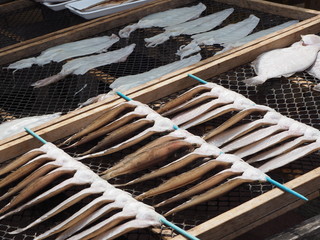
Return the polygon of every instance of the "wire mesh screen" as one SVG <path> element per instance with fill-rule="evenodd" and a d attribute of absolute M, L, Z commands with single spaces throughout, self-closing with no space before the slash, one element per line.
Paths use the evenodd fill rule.
<path fill-rule="evenodd" d="M 188 44 L 192 39 L 188 36 L 178 36 L 155 48 L 145 48 L 144 38 L 152 36 L 163 31 L 159 28 L 139 29 L 130 35 L 130 39 L 122 39 L 113 46 L 111 50 L 126 46 L 134 42 L 138 46 L 125 62 L 114 64 L 93 69 L 84 75 L 72 75 L 54 84 L 38 89 L 30 87 L 31 83 L 59 72 L 64 63 L 52 63 L 41 66 L 37 66 L 13 72 L 4 68 L 0 70 L 0 80 L 1 94 L 0 99 L 1 119 L 2 123 L 8 119 L 59 112 L 67 113 L 78 107 L 78 104 L 93 96 L 109 91 L 109 84 L 119 77 L 143 72 L 169 63 L 179 59 L 175 54 L 178 48 L 182 45 Z M 305 73 L 297 74 L 289 79 L 283 78 L 269 81 L 261 87 L 247 87 L 241 81 L 255 74 L 248 63 L 209 80 L 242 94 L 259 104 L 267 105 L 287 116 L 315 127 L 319 129 L 318 112 L 319 94 L 311 90 L 311 86 L 317 81 Z M 265 183 L 251 183 L 241 185 L 224 196 L 196 206 L 167 218 L 185 229 L 189 229 L 239 205 L 271 189 L 272 185 Z M 57 216 L 41 224 L 37 227 L 15 236 L 8 233 L 26 222 L 30 222 L 57 203 L 46 202 L 0 221 L 0 239 L 30 239 L 61 221 L 65 216 Z M 271 177 L 281 182 L 286 182 L 319 166 L 318 154 L 312 154 L 272 173 Z M 260 22 L 254 31 L 265 29 L 290 20 L 286 18 L 261 12 L 235 7 L 235 11 L 220 27 L 245 19 L 249 14 L 254 14 L 260 18 Z M 136 146 L 108 157 L 108 161 L 104 158 L 89 159 L 83 162 L 97 173 L 107 169 L 124 156 L 135 150 L 140 146 Z M 165 235 L 172 235 L 171 230 L 160 235 L 147 230 L 133 232 L 119 239 L 159 239 Z M 142 184 L 138 184 L 133 187 L 122 188 L 136 196 L 153 186 L 158 185 L 166 179 L 161 178 Z M 211 1 L 202 1 L 207 7 L 204 15 L 231 7 L 228 5 Z M 223 48 L 218 45 L 202 47 L 201 54 L 203 59 L 210 57 Z M 178 192 L 175 191 L 169 194 L 160 195 L 156 198 L 146 199 L 146 203 L 153 205 Z M 214 127 L 215 121 L 225 121 L 221 118 L 200 127 L 192 129 L 192 132 L 200 134 L 210 127 Z M 154 109 L 176 97 L 182 91 L 150 104 Z M 110 183 L 122 183 L 138 176 L 136 175 L 127 175 L 123 177 L 116 178 Z M 79 191 L 79 189 L 70 189 L 70 193 L 66 192 L 60 194 L 56 201 L 67 198 L 68 194 Z M 70 214 L 86 204 L 85 200 L 63 214 Z M 123 26 L 103 32 L 101 35 L 110 35 L 119 31 Z M 156 209 L 161 213 L 167 212 L 168 207 Z M 244 121 L 254 120 L 258 116 L 249 116 Z M 76 154 L 79 148 L 73 152 L 69 151 L 71 155 Z M 143 144 L 152 139 L 147 139 Z"/>
<path fill-rule="evenodd" d="M 40 4 L 31 4 L 28 6 L 4 13 L 1 14 L 0 27 L 0 47 L 2 48 L 17 43 L 21 42 L 59 30 L 65 28 L 84 22 L 85 20 L 73 14 L 66 10 L 58 11 L 54 11 Z"/>

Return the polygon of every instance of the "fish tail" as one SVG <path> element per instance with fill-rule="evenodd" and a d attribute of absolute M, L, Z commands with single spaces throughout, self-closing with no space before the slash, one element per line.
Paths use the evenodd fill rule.
<path fill-rule="evenodd" d="M 243 81 L 246 85 L 251 86 L 255 86 L 263 84 L 267 79 L 266 77 L 260 76 L 259 75 L 245 80 Z"/>
<path fill-rule="evenodd" d="M 132 32 L 139 28 L 138 24 L 131 24 L 133 25 L 129 25 L 119 31 L 119 36 L 122 38 L 129 38 L 129 37 L 131 33 Z"/>
<path fill-rule="evenodd" d="M 59 73 L 55 75 L 54 75 L 38 81 L 30 85 L 33 86 L 35 88 L 39 88 L 56 82 L 66 77 L 67 75 Z"/>

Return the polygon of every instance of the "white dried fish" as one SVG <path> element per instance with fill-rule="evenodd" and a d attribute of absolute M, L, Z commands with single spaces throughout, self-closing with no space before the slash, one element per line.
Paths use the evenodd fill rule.
<path fill-rule="evenodd" d="M 250 15 L 248 18 L 240 22 L 234 24 L 230 24 L 225 27 L 212 31 L 204 33 L 197 34 L 192 36 L 192 42 L 185 46 L 181 46 L 177 53 L 181 58 L 185 57 L 200 50 L 199 45 L 203 45 L 224 44 L 231 43 L 235 42 L 251 33 L 258 24 L 260 19 L 253 15 Z"/>
<path fill-rule="evenodd" d="M 276 26 L 263 30 L 256 32 L 238 40 L 239 41 L 234 42 L 224 43 L 220 44 L 225 48 L 215 54 L 218 54 L 226 51 L 240 46 L 264 36 L 266 36 L 266 35 L 277 31 L 288 27 L 299 22 L 298 20 L 292 20 Z"/>
<path fill-rule="evenodd" d="M 115 80 L 110 86 L 114 91 L 118 91 L 123 92 L 130 89 L 148 82 L 155 79 L 159 78 L 167 74 L 199 62 L 201 59 L 201 55 L 200 54 L 181 60 L 162 66 L 151 70 L 140 74 L 132 75 L 121 77 Z"/>
<path fill-rule="evenodd" d="M 32 128 L 40 125 L 50 121 L 61 116 L 61 113 L 53 113 L 55 114 L 51 114 L 39 116 L 25 117 L 26 118 L 17 119 L 5 122 L 0 125 L 0 132 L 1 132 L 0 136 L 0 140 L 2 140 L 6 138 L 14 135 L 21 132 L 25 132 L 24 127 Z"/>
<path fill-rule="evenodd" d="M 60 62 L 64 60 L 76 57 L 83 56 L 95 53 L 104 51 L 106 50 L 119 40 L 119 37 L 114 34 L 110 36 L 105 36 L 92 38 L 64 44 L 53 47 L 46 50 L 42 52 L 39 56 L 20 60 L 16 62 L 9 65 L 8 68 L 17 70 L 31 67 L 33 64 L 42 66 L 51 62 Z"/>
<path fill-rule="evenodd" d="M 191 35 L 199 33 L 208 31 L 220 25 L 234 10 L 233 8 L 229 8 L 222 11 L 199 18 L 198 19 L 171 26 L 165 28 L 165 32 L 149 38 L 144 39 L 147 47 L 154 47 L 165 42 L 171 37 L 175 37 L 183 34 L 186 35 Z"/>
<path fill-rule="evenodd" d="M 126 61 L 127 57 L 132 53 L 136 45 L 134 44 L 129 45 L 129 46 L 116 50 L 109 52 L 96 55 L 78 58 L 70 61 L 63 65 L 62 70 L 57 74 L 44 79 L 40 80 L 36 82 L 31 85 L 37 88 L 45 86 L 51 84 L 60 80 L 71 74 L 80 75 L 84 74 L 91 69 L 102 66 L 114 63 Z"/>
<path fill-rule="evenodd" d="M 201 56 L 199 53 L 198 55 L 192 56 L 188 58 L 171 63 L 151 70 L 140 74 L 132 75 L 121 77 L 115 80 L 110 86 L 114 91 L 124 92 L 130 89 L 138 86 L 148 82 L 155 79 L 159 78 L 167 74 L 199 62 L 201 60 Z M 97 102 L 102 101 L 110 97 L 114 96 L 115 92 L 110 92 L 105 94 L 101 94 L 95 97 L 89 99 L 85 102 L 81 104 L 81 107 Z"/>
<path fill-rule="evenodd" d="M 263 84 L 267 80 L 273 78 L 288 77 L 294 74 L 294 73 L 303 71 L 309 68 L 315 61 L 317 57 L 318 52 L 320 49 L 320 45 L 306 45 L 302 42 L 298 42 L 289 47 L 277 49 L 266 52 L 257 57 L 255 61 L 252 62 L 252 66 L 257 76 L 244 80 L 247 85 L 253 86 Z"/>
<path fill-rule="evenodd" d="M 194 19 L 198 18 L 201 14 L 206 8 L 205 4 L 199 3 L 200 4 L 190 7 L 185 7 L 167 10 L 167 11 L 155 13 L 142 18 L 139 22 L 131 25 L 126 26 L 126 27 L 119 31 L 119 36 L 122 38 L 128 38 L 132 32 L 136 30 L 136 29 L 156 27 L 165 27 L 174 25 L 178 24 Z"/>

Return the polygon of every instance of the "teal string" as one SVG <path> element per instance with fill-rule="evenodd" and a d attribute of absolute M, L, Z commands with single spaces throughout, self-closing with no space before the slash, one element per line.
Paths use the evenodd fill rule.
<path fill-rule="evenodd" d="M 160 221 L 164 224 L 172 228 L 182 235 L 189 239 L 194 240 L 200 240 L 200 239 L 190 234 L 184 230 L 174 224 L 170 222 L 164 218 L 161 218 Z"/>
<path fill-rule="evenodd" d="M 209 83 L 208 82 L 202 79 L 191 74 L 188 74 L 188 76 L 193 78 L 201 83 L 205 84 Z"/>
<path fill-rule="evenodd" d="M 269 177 L 266 177 L 266 180 L 272 184 L 285 191 L 292 194 L 293 195 L 303 200 L 308 201 L 308 198 L 307 198 L 295 191 L 274 180 Z"/>
<path fill-rule="evenodd" d="M 27 132 L 34 137 L 40 141 L 45 144 L 48 142 L 42 138 L 38 135 L 28 128 L 24 127 L 26 128 L 24 128 L 26 132 Z"/>
<path fill-rule="evenodd" d="M 115 92 L 121 97 L 128 101 L 131 101 L 132 99 L 122 93 L 118 91 Z"/>

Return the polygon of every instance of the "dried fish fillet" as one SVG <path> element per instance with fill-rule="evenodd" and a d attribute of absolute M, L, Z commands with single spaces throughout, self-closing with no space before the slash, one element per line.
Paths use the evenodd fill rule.
<path fill-rule="evenodd" d="M 194 19 L 198 18 L 201 14 L 206 8 L 205 4 L 199 3 L 200 4 L 190 7 L 185 7 L 167 10 L 167 11 L 155 13 L 142 18 L 139 22 L 131 25 L 129 25 L 119 31 L 119 36 L 122 38 L 128 38 L 132 32 L 138 29 L 156 27 L 165 27 L 174 25 L 178 24 Z"/>
<path fill-rule="evenodd" d="M 8 68 L 11 69 L 16 69 L 16 70 L 30 67 L 34 64 L 42 66 L 51 62 L 60 62 L 67 59 L 88 55 L 95 53 L 101 52 L 106 50 L 119 40 L 119 37 L 114 34 L 110 36 L 105 36 L 92 38 L 64 44 L 53 47 L 48 49 L 44 51 L 37 57 L 29 58 L 18 61 L 9 65 Z"/>
<path fill-rule="evenodd" d="M 263 30 L 259 31 L 242 38 L 235 42 L 229 43 L 224 43 L 220 44 L 224 47 L 224 49 L 216 53 L 217 54 L 221 53 L 240 46 L 245 44 L 251 41 L 253 41 L 261 37 L 265 36 L 269 34 L 288 27 L 299 22 L 298 20 L 292 20 L 276 26 Z"/>
<path fill-rule="evenodd" d="M 192 36 L 192 42 L 185 46 L 181 46 L 177 53 L 181 58 L 185 57 L 200 50 L 199 45 L 203 45 L 224 44 L 231 43 L 235 42 L 251 33 L 258 24 L 260 19 L 253 15 L 250 15 L 248 18 L 240 22 L 234 24 L 230 24 L 225 27 L 213 31 L 197 34 Z"/>
<path fill-rule="evenodd" d="M 127 57 L 132 53 L 136 45 L 132 44 L 124 48 L 105 53 L 101 53 L 101 54 L 84 57 L 78 58 L 70 61 L 63 65 L 62 70 L 57 74 L 44 79 L 38 81 L 32 84 L 33 87 L 38 88 L 54 83 L 62 79 L 71 74 L 78 75 L 82 75 L 91 69 L 102 66 L 114 63 L 126 61 Z"/>
<path fill-rule="evenodd" d="M 118 91 L 123 92 L 148 82 L 155 79 L 159 78 L 167 74 L 199 62 L 201 59 L 201 55 L 199 54 L 194 56 L 165 65 L 151 70 L 140 74 L 132 75 L 121 77 L 115 80 L 110 86 L 114 91 Z"/>
<path fill-rule="evenodd" d="M 178 70 L 199 62 L 201 59 L 201 55 L 199 54 L 197 55 L 162 66 L 143 73 L 121 77 L 115 80 L 109 87 L 112 88 L 114 91 L 105 94 L 101 94 L 89 99 L 85 102 L 80 105 L 85 106 L 97 102 L 102 101 L 114 95 L 116 91 L 124 92 L 128 90 L 146 83 L 156 79 L 160 79 L 158 80 L 161 81 L 161 77 L 165 75 Z"/>
<path fill-rule="evenodd" d="M 199 18 L 198 19 L 171 26 L 165 28 L 165 32 L 149 38 L 144 39 L 147 47 L 154 47 L 165 42 L 171 37 L 175 37 L 181 35 L 191 35 L 199 33 L 208 31 L 220 25 L 234 10 L 233 7 L 225 10 Z"/>

